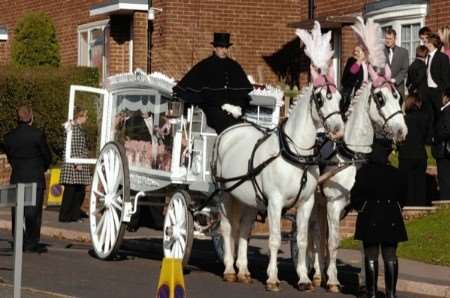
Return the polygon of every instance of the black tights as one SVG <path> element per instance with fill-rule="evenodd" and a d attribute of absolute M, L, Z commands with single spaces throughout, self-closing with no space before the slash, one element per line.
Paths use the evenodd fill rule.
<path fill-rule="evenodd" d="M 396 253 L 397 247 L 397 243 L 393 242 L 371 243 L 363 242 L 365 258 L 369 260 L 378 260 L 379 253 L 380 247 L 381 245 L 381 250 L 384 262 L 391 261 L 396 261 L 397 259 Z"/>

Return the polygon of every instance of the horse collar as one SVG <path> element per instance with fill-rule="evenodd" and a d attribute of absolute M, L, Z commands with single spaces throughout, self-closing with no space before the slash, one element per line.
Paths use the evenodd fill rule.
<path fill-rule="evenodd" d="M 280 153 L 283 159 L 288 162 L 297 167 L 302 167 L 308 165 L 317 165 L 319 161 L 319 155 L 317 149 L 315 145 L 309 149 L 314 149 L 314 153 L 310 155 L 303 155 L 292 152 L 289 146 L 289 142 L 293 143 L 292 139 L 284 132 L 284 126 L 286 122 L 285 120 L 279 127 L 276 132 L 279 140 Z"/>

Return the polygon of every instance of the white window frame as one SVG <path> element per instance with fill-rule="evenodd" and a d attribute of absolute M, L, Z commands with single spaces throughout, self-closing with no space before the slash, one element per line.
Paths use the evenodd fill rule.
<path fill-rule="evenodd" d="M 378 23 L 383 27 L 387 26 L 391 26 L 397 33 L 396 42 L 397 46 L 401 46 L 401 29 L 402 25 L 409 24 L 420 23 L 420 27 L 423 27 L 425 23 L 425 18 L 427 14 L 427 4 L 406 4 L 402 5 L 399 5 L 388 7 L 378 10 L 366 13 L 366 18 L 370 19 Z"/>
<path fill-rule="evenodd" d="M 78 26 L 77 34 L 78 38 L 78 50 L 77 65 L 82 66 L 92 66 L 88 58 L 88 65 L 82 65 L 81 56 L 81 43 L 82 39 L 81 36 L 83 33 L 87 33 L 87 39 L 89 43 L 91 36 L 91 31 L 95 29 L 99 29 L 105 32 L 105 28 L 109 25 L 109 19 L 88 23 Z M 101 78 L 105 78 L 107 73 L 106 44 L 104 44 L 104 50 L 102 60 Z M 104 41 L 106 42 L 106 35 Z"/>

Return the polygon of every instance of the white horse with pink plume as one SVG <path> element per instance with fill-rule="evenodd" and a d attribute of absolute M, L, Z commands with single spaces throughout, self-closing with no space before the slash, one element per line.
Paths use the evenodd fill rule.
<path fill-rule="evenodd" d="M 396 142 L 402 141 L 406 138 L 407 128 L 399 102 L 401 97 L 391 79 L 391 72 L 383 52 L 384 46 L 381 29 L 379 25 L 369 20 L 366 24 L 362 18 L 358 18 L 353 28 L 361 46 L 367 51 L 369 64 L 364 65 L 365 82 L 352 100 L 348 114 L 343 141 L 330 161 L 344 167 L 336 170 L 335 166 L 328 166 L 324 171 L 332 173 L 329 178 L 323 184 L 323 193 L 326 199 L 328 230 L 328 252 L 329 260 L 327 270 L 327 286 L 330 291 L 335 292 L 339 291 L 340 284 L 337 277 L 336 259 L 340 240 L 340 218 L 344 209 L 350 203 L 350 192 L 354 184 L 357 168 L 362 160 L 366 159 L 371 150 L 375 130 L 382 132 Z M 314 280 L 320 284 L 321 272 L 316 253 L 315 272 Z M 314 243 L 319 243 L 320 233 L 313 233 Z"/>
<path fill-rule="evenodd" d="M 298 286 L 303 289 L 313 288 L 306 265 L 306 250 L 308 235 L 308 222 L 314 202 L 314 192 L 316 188 L 319 172 L 315 147 L 316 133 L 324 127 L 333 139 L 343 135 L 343 122 L 339 109 L 340 94 L 336 89 L 331 62 L 333 52 L 330 45 L 331 33 L 321 34 L 320 23 L 316 22 L 311 34 L 304 30 L 298 30 L 297 33 L 305 45 L 305 52 L 311 59 L 311 76 L 313 82 L 302 90 L 287 120 L 274 130 L 266 131 L 247 123 L 234 126 L 224 131 L 217 139 L 214 151 L 216 155 L 215 171 L 218 182 L 229 192 L 222 195 L 220 228 L 223 237 L 224 259 L 224 280 L 231 281 L 251 282 L 251 277 L 248 268 L 247 252 L 249 235 L 258 210 L 267 213 L 270 234 L 269 239 L 270 260 L 267 270 L 268 277 L 266 283 L 267 290 L 278 291 L 280 282 L 278 278 L 277 257 L 281 242 L 281 217 L 284 209 L 297 206 L 296 220 L 298 228 L 297 241 L 300 252 L 296 270 L 299 277 Z M 238 274 L 234 270 L 236 245 L 238 245 L 236 264 Z M 232 179 L 239 176 L 243 179 Z"/>

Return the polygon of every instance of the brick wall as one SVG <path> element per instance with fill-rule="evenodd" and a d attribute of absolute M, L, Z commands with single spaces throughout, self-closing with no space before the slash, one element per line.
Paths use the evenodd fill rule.
<path fill-rule="evenodd" d="M 148 39 L 147 35 L 148 27 L 148 18 L 147 13 L 139 12 L 135 12 L 133 18 L 133 69 L 139 68 L 147 72 L 147 59 Z"/>
<path fill-rule="evenodd" d="M 31 1 L 23 0 L 14 0 L 14 6 L 11 1 L 7 0 L 0 0 L 0 11 L 4 12 L 0 16 L 0 24 L 7 26 L 9 35 L 8 44 L 10 44 L 14 37 L 14 29 L 18 20 L 25 14 L 32 11 L 42 11 L 47 12 L 52 19 L 56 28 L 57 36 L 60 47 L 61 64 L 77 64 L 77 29 L 79 25 L 98 20 L 109 18 L 104 16 L 94 17 L 89 17 L 89 9 L 92 5 L 104 2 L 103 0 L 56 1 L 44 0 L 35 0 Z M 10 46 L 6 46 L 6 50 L 2 54 L 2 49 L 0 45 L 0 58 L 10 56 Z"/>
<path fill-rule="evenodd" d="M 133 21 L 133 17 L 126 15 L 118 15 L 110 17 L 110 22 L 109 53 L 108 51 L 107 56 L 109 67 L 109 75 L 113 75 L 119 73 L 128 72 L 129 68 L 129 54 L 130 32 L 130 26 Z"/>

